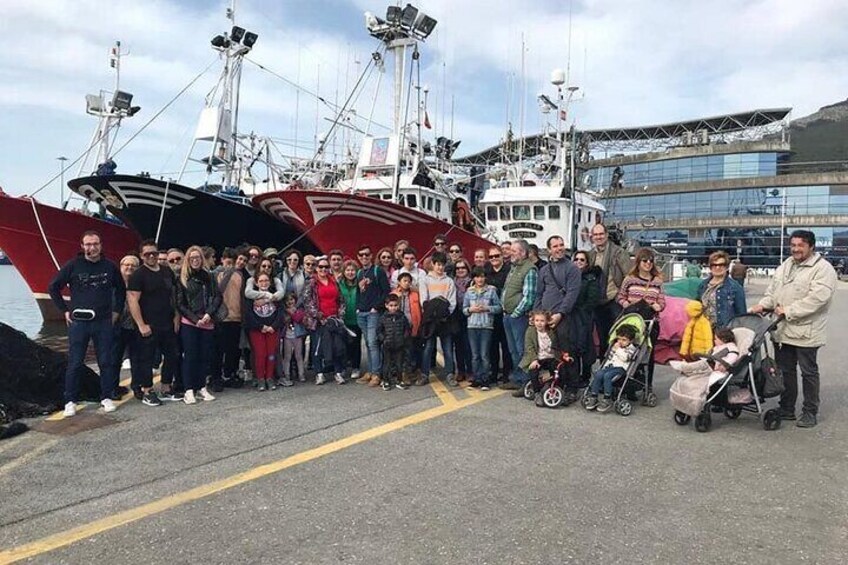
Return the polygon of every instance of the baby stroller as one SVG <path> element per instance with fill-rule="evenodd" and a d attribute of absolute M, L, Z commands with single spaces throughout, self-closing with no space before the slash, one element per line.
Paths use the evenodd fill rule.
<path fill-rule="evenodd" d="M 621 315 L 614 323 L 610 331 L 606 356 L 601 362 L 601 367 L 609 360 L 612 354 L 612 346 L 616 339 L 616 329 L 627 324 L 635 329 L 636 336 L 633 342 L 637 349 L 624 374 L 613 381 L 615 400 L 613 406 L 615 412 L 623 416 L 629 416 L 633 411 L 633 402 L 627 398 L 627 394 L 639 390 L 643 391 L 641 402 L 643 406 L 655 407 L 658 400 L 656 394 L 648 389 L 645 375 L 652 351 L 652 344 L 649 338 L 655 322 L 652 318 L 647 320 L 638 313 L 630 312 Z M 585 409 L 590 397 L 591 381 L 589 386 L 585 389 L 581 398 L 581 404 Z M 593 374 L 592 381 L 597 377 Z"/>
<path fill-rule="evenodd" d="M 541 400 L 545 407 L 552 408 L 569 405 L 577 400 L 578 395 L 571 396 L 570 393 L 566 393 L 565 383 L 567 382 L 565 373 L 568 369 L 568 365 L 572 365 L 575 361 L 568 352 L 563 352 L 555 369 L 551 372 L 549 380 L 542 383 L 540 391 Z M 531 379 L 525 383 L 523 391 L 524 398 L 530 400 L 534 400 L 536 392 L 534 385 Z"/>
<path fill-rule="evenodd" d="M 676 409 L 673 420 L 679 425 L 686 425 L 695 415 L 695 429 L 699 432 L 708 432 L 712 425 L 711 414 L 713 405 L 721 408 L 728 419 L 737 419 L 743 411 L 758 414 L 765 430 L 777 430 L 782 423 L 778 409 L 764 409 L 765 399 L 779 396 L 783 391 L 782 377 L 773 359 L 773 343 L 770 338 L 779 320 L 754 314 L 746 314 L 733 319 L 727 326 L 733 331 L 739 353 L 738 359 L 728 368 L 727 376 L 710 384 L 705 390 L 699 412 L 697 408 L 700 402 L 691 403 L 691 396 L 685 411 L 679 410 L 681 406 L 672 393 L 672 404 Z"/>

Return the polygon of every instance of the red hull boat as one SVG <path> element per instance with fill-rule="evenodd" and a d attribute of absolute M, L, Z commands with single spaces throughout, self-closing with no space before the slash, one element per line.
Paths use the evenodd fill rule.
<path fill-rule="evenodd" d="M 123 226 L 75 212 L 45 205 L 26 197 L 13 197 L 0 192 L 0 246 L 7 254 L 30 288 L 46 321 L 61 320 L 61 316 L 48 295 L 48 286 L 60 267 L 79 253 L 81 235 L 88 230 L 96 230 L 102 237 L 104 254 L 116 263 L 126 254 L 136 252 L 140 240 L 135 233 Z"/>
<path fill-rule="evenodd" d="M 382 247 L 393 247 L 397 240 L 408 240 L 420 257 L 432 254 L 432 241 L 439 234 L 445 235 L 448 242 L 461 244 L 465 257 L 470 257 L 475 249 L 482 248 L 487 249 L 494 243 L 478 235 L 430 215 L 384 200 L 342 192 L 303 190 L 288 190 L 265 193 L 252 198 L 253 205 L 285 223 L 297 227 L 323 254 L 335 249 L 341 249 L 347 257 L 355 257 L 358 246 L 368 243 L 375 253 Z"/>

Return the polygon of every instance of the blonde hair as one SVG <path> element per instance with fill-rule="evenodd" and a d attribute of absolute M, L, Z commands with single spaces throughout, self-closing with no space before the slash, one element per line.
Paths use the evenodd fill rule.
<path fill-rule="evenodd" d="M 180 273 L 180 280 L 183 287 L 187 287 L 188 280 L 190 275 L 190 257 L 194 251 L 200 255 L 201 261 L 201 270 L 204 270 L 204 255 L 203 250 L 200 246 L 194 245 L 189 247 L 185 253 Z"/>
<path fill-rule="evenodd" d="M 119 265 L 122 265 L 125 261 L 130 260 L 136 268 L 140 265 L 139 258 L 135 255 L 127 255 L 123 257 L 122 257 L 120 261 L 119 260 Z"/>

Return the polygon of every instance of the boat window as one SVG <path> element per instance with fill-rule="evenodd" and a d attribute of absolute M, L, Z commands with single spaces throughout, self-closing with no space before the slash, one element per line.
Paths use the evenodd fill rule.
<path fill-rule="evenodd" d="M 500 219 L 503 221 L 509 221 L 511 218 L 510 212 L 510 208 L 507 206 L 500 206 Z"/>
<path fill-rule="evenodd" d="M 441 211 L 442 205 L 441 207 L 442 203 L 441 199 L 435 199 L 435 211 L 438 213 L 442 212 Z"/>
<path fill-rule="evenodd" d="M 486 211 L 487 222 L 488 221 L 497 221 L 498 219 L 497 208 L 496 206 L 487 206 Z"/>
<path fill-rule="evenodd" d="M 578 207 L 577 214 L 577 223 L 578 225 L 581 223 L 582 217 L 582 209 L 579 209 Z"/>
<path fill-rule="evenodd" d="M 433 198 L 428 196 L 427 198 L 426 196 L 427 204 L 427 209 L 431 211 L 433 210 Z"/>
<path fill-rule="evenodd" d="M 518 205 L 513 207 L 513 217 L 516 221 L 523 220 L 530 220 L 530 205 Z"/>
<path fill-rule="evenodd" d="M 552 220 L 556 220 L 560 219 L 560 207 L 557 205 L 552 205 L 548 207 L 548 217 Z"/>
<path fill-rule="evenodd" d="M 592 213 L 591 211 L 587 211 L 587 223 L 591 224 L 592 220 Z"/>
<path fill-rule="evenodd" d="M 417 206 L 417 198 L 415 194 L 407 194 L 406 197 L 406 203 L 407 207 L 414 208 L 418 207 Z"/>
<path fill-rule="evenodd" d="M 545 220 L 545 206 L 538 205 L 533 207 L 533 214 L 534 220 Z"/>

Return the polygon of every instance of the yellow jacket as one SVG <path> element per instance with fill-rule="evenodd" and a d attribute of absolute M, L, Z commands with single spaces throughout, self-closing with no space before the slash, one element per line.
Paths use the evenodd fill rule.
<path fill-rule="evenodd" d="M 711 349 L 713 345 L 713 335 L 711 325 L 708 319 L 703 314 L 703 304 L 699 301 L 691 301 L 686 304 L 685 308 L 690 319 L 684 331 L 680 349 L 681 356 L 691 358 L 698 354 L 707 354 Z"/>

